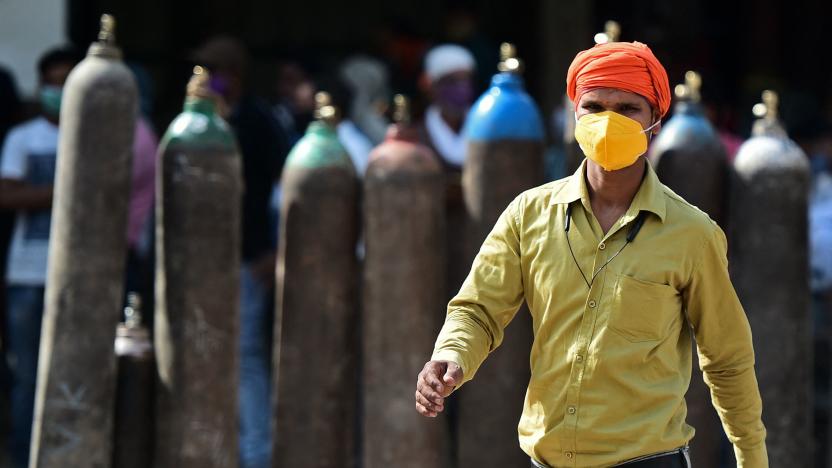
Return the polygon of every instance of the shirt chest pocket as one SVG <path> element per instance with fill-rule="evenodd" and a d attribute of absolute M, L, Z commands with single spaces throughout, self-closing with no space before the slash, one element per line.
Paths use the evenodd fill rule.
<path fill-rule="evenodd" d="M 677 320 L 681 318 L 681 303 L 678 291 L 670 285 L 648 282 L 620 274 L 614 288 L 608 327 L 631 342 L 657 341 L 666 337 Z"/>

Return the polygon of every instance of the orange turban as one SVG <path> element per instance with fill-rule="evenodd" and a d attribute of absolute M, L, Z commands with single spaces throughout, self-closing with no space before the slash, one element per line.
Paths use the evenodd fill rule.
<path fill-rule="evenodd" d="M 647 45 L 637 42 L 612 42 L 597 45 L 577 54 L 569 68 L 567 76 L 567 94 L 576 107 L 583 93 L 600 88 L 615 88 L 639 94 L 648 100 L 655 110 L 660 112 L 662 117 L 668 112 L 671 101 L 670 87 L 665 69 L 652 52 Z"/>

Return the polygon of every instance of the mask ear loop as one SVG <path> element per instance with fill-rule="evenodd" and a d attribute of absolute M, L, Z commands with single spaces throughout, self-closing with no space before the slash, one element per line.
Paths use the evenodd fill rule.
<path fill-rule="evenodd" d="M 654 128 L 659 124 L 661 123 L 661 119 L 659 119 L 656 121 L 647 128 L 642 131 L 645 133 L 646 133 L 653 129 Z"/>
<path fill-rule="evenodd" d="M 661 119 L 660 117 L 657 121 L 652 124 L 647 128 L 643 130 L 643 133 L 646 133 L 648 138 L 648 142 L 649 144 L 652 140 L 653 133 L 649 131 L 651 130 L 661 123 Z"/>

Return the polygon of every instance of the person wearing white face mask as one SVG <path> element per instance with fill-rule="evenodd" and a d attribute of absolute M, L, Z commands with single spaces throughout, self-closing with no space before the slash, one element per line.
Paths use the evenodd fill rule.
<path fill-rule="evenodd" d="M 46 52 L 38 62 L 39 82 L 38 94 L 41 115 L 14 128 L 9 132 L 3 147 L 0 165 L 0 208 L 17 212 L 7 265 L 7 361 L 12 375 L 11 390 L 11 421 L 10 448 L 15 466 L 27 467 L 36 376 L 51 218 L 51 208 L 59 132 L 59 120 L 63 86 L 70 72 L 81 58 L 73 48 L 58 48 Z"/>

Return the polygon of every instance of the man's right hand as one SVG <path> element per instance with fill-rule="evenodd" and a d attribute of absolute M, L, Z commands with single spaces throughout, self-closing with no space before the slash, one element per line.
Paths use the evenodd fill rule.
<path fill-rule="evenodd" d="M 418 375 L 415 396 L 415 404 L 417 412 L 427 417 L 435 417 L 444 410 L 444 400 L 463 380 L 463 371 L 457 363 L 449 361 L 428 361 Z"/>

